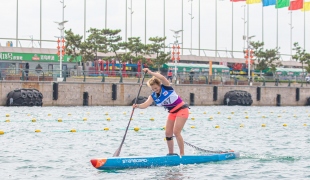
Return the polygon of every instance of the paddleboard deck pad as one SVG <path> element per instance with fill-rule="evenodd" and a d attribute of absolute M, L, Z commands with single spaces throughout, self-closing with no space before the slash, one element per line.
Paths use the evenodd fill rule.
<path fill-rule="evenodd" d="M 226 152 L 218 154 L 198 155 L 185 155 L 181 157 L 178 155 L 153 156 L 144 156 L 146 157 L 140 156 L 122 157 L 118 157 L 100 158 L 91 160 L 91 164 L 96 168 L 100 170 L 118 169 L 135 168 L 148 168 L 164 166 L 177 166 L 183 164 L 183 165 L 190 164 L 195 164 L 211 162 L 227 160 L 238 158 L 240 156 L 238 152 Z"/>

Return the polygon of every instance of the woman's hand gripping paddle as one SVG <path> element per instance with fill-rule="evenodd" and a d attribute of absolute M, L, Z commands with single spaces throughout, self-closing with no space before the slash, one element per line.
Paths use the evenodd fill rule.
<path fill-rule="evenodd" d="M 119 147 L 115 152 L 113 155 L 113 157 L 118 157 L 120 155 L 121 149 L 126 137 L 128 129 L 129 129 L 130 124 L 135 108 L 133 108 L 131 114 L 126 130 L 121 143 Z M 145 76 L 145 74 L 148 72 L 146 71 L 143 76 L 142 82 L 141 82 L 139 90 L 137 96 L 135 100 L 135 105 L 137 102 L 137 100 L 139 96 L 143 83 Z"/>

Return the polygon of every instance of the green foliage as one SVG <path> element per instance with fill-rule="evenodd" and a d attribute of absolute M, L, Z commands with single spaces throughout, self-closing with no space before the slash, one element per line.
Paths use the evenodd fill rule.
<path fill-rule="evenodd" d="M 153 58 L 153 67 L 158 68 L 158 71 L 163 64 L 167 63 L 170 59 L 170 54 L 169 52 L 165 53 L 164 51 L 165 45 L 164 43 L 166 39 L 166 37 L 152 37 L 148 40 L 152 42 L 149 46 L 147 46 L 145 51 L 149 53 L 157 55 L 156 56 L 154 60 Z"/>
<path fill-rule="evenodd" d="M 297 41 L 296 43 L 295 41 L 293 50 L 295 50 L 295 54 L 291 57 L 295 60 L 301 63 L 302 65 L 302 71 L 304 75 L 304 70 L 305 68 L 307 72 L 310 73 L 310 54 L 306 52 L 306 50 L 300 47 Z M 308 64 L 307 65 L 304 69 L 304 64 Z"/>
<path fill-rule="evenodd" d="M 67 31 L 65 31 L 65 37 L 66 41 L 65 45 L 66 53 L 67 54 L 71 57 L 69 61 L 72 62 L 76 57 L 80 55 L 79 50 L 80 52 L 81 45 L 81 41 L 83 37 L 84 36 L 77 35 L 79 34 L 74 34 L 71 29 Z"/>
<path fill-rule="evenodd" d="M 130 37 L 132 38 L 128 38 L 128 42 L 123 45 L 124 48 L 129 50 L 131 55 L 130 54 L 130 59 L 131 63 L 136 63 L 140 60 L 142 60 L 142 62 L 145 62 L 145 59 L 143 55 L 145 50 L 146 49 L 144 44 L 141 41 L 140 37 Z"/>
<path fill-rule="evenodd" d="M 266 69 L 269 68 L 272 73 L 275 73 L 276 71 L 276 67 L 278 67 L 282 65 L 280 61 L 279 60 L 279 55 L 278 57 L 279 52 L 279 48 L 269 49 L 265 49 L 263 48 L 264 44 L 264 42 L 259 42 L 251 42 L 251 46 L 253 47 L 254 51 L 253 55 L 255 56 L 255 60 L 257 60 L 257 64 L 255 64 L 255 69 L 260 71 L 261 72 Z"/>

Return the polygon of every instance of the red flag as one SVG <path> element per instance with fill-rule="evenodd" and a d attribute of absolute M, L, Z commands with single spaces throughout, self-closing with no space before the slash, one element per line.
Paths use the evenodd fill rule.
<path fill-rule="evenodd" d="M 303 0 L 291 0 L 289 8 L 289 10 L 298 10 L 303 8 Z"/>
<path fill-rule="evenodd" d="M 245 1 L 247 0 L 230 0 L 230 2 L 240 2 Z"/>

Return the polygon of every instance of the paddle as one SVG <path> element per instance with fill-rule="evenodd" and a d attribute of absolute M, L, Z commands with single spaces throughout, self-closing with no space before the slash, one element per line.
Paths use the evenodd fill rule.
<path fill-rule="evenodd" d="M 128 129 L 130 125 L 131 120 L 134 112 L 135 108 L 133 108 L 132 111 L 127 127 L 121 143 L 119 147 L 115 152 L 113 155 L 113 157 L 118 157 L 120 155 L 121 149 L 126 137 Z M 142 81 L 140 85 L 140 87 L 134 104 L 136 104 L 142 87 L 145 76 L 145 74 L 148 72 L 146 71 L 143 76 Z"/>

